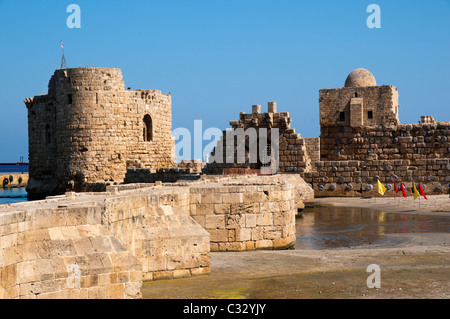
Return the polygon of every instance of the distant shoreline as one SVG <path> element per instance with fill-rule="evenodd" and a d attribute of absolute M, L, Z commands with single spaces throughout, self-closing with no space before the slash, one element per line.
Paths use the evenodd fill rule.
<path fill-rule="evenodd" d="M 10 172 L 8 173 L 0 172 L 0 189 L 6 189 L 22 187 L 26 187 L 28 183 L 29 176 L 28 172 L 24 173 L 18 172 Z M 11 179 L 12 176 L 12 181 Z"/>

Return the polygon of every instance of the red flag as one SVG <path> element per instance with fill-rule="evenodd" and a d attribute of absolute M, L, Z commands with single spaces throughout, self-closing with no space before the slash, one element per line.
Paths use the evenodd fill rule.
<path fill-rule="evenodd" d="M 427 201 L 427 198 L 420 184 L 419 185 L 419 191 L 420 195 L 422 195 Z"/>
<path fill-rule="evenodd" d="M 61 47 L 63 50 L 63 43 L 61 39 Z"/>
<path fill-rule="evenodd" d="M 396 182 L 394 180 L 394 185 L 396 196 L 397 197 L 398 196 L 397 193 L 398 190 Z"/>
<path fill-rule="evenodd" d="M 404 196 L 406 199 L 407 195 L 403 184 L 401 181 L 401 189 L 403 194 L 403 198 Z"/>

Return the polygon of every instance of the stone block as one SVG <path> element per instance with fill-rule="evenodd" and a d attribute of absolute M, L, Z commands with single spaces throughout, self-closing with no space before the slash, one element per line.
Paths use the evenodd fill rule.
<path fill-rule="evenodd" d="M 196 207 L 196 212 L 195 210 L 196 215 L 209 215 L 213 213 L 214 209 L 214 204 L 197 204 Z"/>
<path fill-rule="evenodd" d="M 236 229 L 236 241 L 248 241 L 252 239 L 252 232 L 250 228 L 242 228 L 240 229 Z"/>
<path fill-rule="evenodd" d="M 208 231 L 210 235 L 210 241 L 213 242 L 224 242 L 228 241 L 228 230 L 226 229 L 213 229 Z"/>
<path fill-rule="evenodd" d="M 257 215 L 257 219 L 256 222 L 257 226 L 264 226 L 273 225 L 273 214 L 271 213 L 261 213 Z"/>
<path fill-rule="evenodd" d="M 257 240 L 255 243 L 255 249 L 273 249 L 273 241 L 271 240 Z"/>
<path fill-rule="evenodd" d="M 227 214 L 231 213 L 231 204 L 214 204 L 214 213 L 217 214 Z"/>
<path fill-rule="evenodd" d="M 273 240 L 273 245 L 274 249 L 284 249 L 286 248 L 294 245 L 296 240 L 295 236 L 291 236 L 291 237 L 278 238 Z"/>
<path fill-rule="evenodd" d="M 202 275 L 210 273 L 211 271 L 210 267 L 198 267 L 200 268 L 195 268 L 191 269 L 191 275 L 194 276 Z"/>
<path fill-rule="evenodd" d="M 125 297 L 125 293 L 124 284 L 114 284 L 112 285 L 106 286 L 105 291 L 105 297 L 108 299 L 122 299 Z"/>
<path fill-rule="evenodd" d="M 225 215 L 206 215 L 205 217 L 206 225 L 206 229 L 221 229 L 225 228 Z"/>

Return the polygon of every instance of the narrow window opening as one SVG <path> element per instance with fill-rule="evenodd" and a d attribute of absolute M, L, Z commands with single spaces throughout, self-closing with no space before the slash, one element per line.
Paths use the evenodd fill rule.
<path fill-rule="evenodd" d="M 373 119 L 373 111 L 368 111 L 367 115 L 368 117 L 368 119 Z"/>
<path fill-rule="evenodd" d="M 143 121 L 143 137 L 144 141 L 152 141 L 152 120 L 150 116 L 148 114 L 144 116 Z"/>
<path fill-rule="evenodd" d="M 45 144 L 50 144 L 51 142 L 51 136 L 50 127 L 48 123 L 45 128 Z"/>
<path fill-rule="evenodd" d="M 72 104 L 73 99 L 72 98 L 72 94 L 68 94 L 68 104 Z"/>
<path fill-rule="evenodd" d="M 340 112 L 339 115 L 339 121 L 344 122 L 345 120 L 345 112 Z"/>
<path fill-rule="evenodd" d="M 355 92 L 355 98 L 359 97 L 358 96 L 357 92 Z"/>

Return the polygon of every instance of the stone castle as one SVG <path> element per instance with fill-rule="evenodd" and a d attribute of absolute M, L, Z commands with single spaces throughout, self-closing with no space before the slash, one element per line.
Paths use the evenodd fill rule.
<path fill-rule="evenodd" d="M 77 191 L 104 190 L 108 183 L 122 183 L 128 168 L 147 168 L 153 170 L 164 167 L 171 167 L 176 163 L 173 157 L 174 143 L 172 131 L 171 94 L 163 94 L 157 90 L 126 90 L 120 69 L 89 67 L 56 70 L 50 80 L 47 94 L 25 99 L 28 112 L 29 154 L 29 164 L 30 178 L 27 190 L 30 198 L 42 198 L 49 195 L 60 194 L 70 190 Z"/>
<path fill-rule="evenodd" d="M 291 119 L 287 112 L 277 112 L 275 102 L 269 102 L 267 113 L 261 113 L 261 105 L 254 105 L 251 114 L 241 112 L 239 120 L 230 122 L 231 128 L 260 128 L 279 128 L 279 166 L 278 173 L 298 174 L 314 188 L 315 196 L 378 196 L 375 185 L 378 179 L 389 189 L 384 196 L 395 196 L 394 181 L 399 188 L 402 181 L 406 187 L 411 188 L 413 183 L 420 183 L 430 194 L 440 194 L 449 192 L 450 176 L 450 122 L 436 122 L 432 116 L 422 116 L 419 124 L 399 124 L 398 88 L 390 85 L 377 85 L 374 76 L 366 69 L 356 69 L 348 75 L 343 88 L 321 89 L 319 93 L 320 123 L 320 138 L 304 138 L 291 127 Z M 243 172 L 261 169 L 261 161 L 251 162 L 248 155 L 244 163 L 229 163 L 225 161 L 208 163 L 207 171 L 212 174 L 224 174 Z M 219 147 L 225 154 L 226 138 L 225 132 L 213 153 L 213 157 Z M 246 135 L 245 146 L 248 152 L 249 140 Z M 234 146 L 236 151 L 239 141 L 235 141 Z"/>
<path fill-rule="evenodd" d="M 174 167 L 170 96 L 157 91 L 125 90 L 120 70 L 108 68 L 79 68 L 56 70 L 50 81 L 48 94 L 26 99 L 29 121 L 30 180 L 28 190 L 31 198 L 47 197 L 46 199 L 0 206 L 0 298 L 140 298 L 143 281 L 177 278 L 210 273 L 210 251 L 243 251 L 261 249 L 285 249 L 295 244 L 295 216 L 304 201 L 311 201 L 314 196 L 312 190 L 299 175 L 245 176 L 200 176 L 203 165 L 197 161 L 185 161 Z M 176 180 L 184 174 L 197 176 L 196 180 Z"/>
<path fill-rule="evenodd" d="M 48 94 L 36 96 L 25 100 L 28 109 L 30 173 L 28 191 L 30 198 L 41 198 L 70 191 L 102 191 L 110 184 L 163 181 L 173 182 L 192 172 L 194 168 L 185 162 L 176 164 L 174 157 L 174 142 L 172 135 L 171 95 L 155 90 L 126 90 L 120 70 L 111 68 L 75 68 L 55 71 L 49 82 Z M 319 90 L 320 138 L 304 138 L 291 127 L 292 122 L 288 112 L 278 112 L 276 102 L 268 102 L 268 112 L 261 113 L 261 105 L 253 105 L 252 114 L 241 112 L 239 120 L 230 122 L 232 129 L 266 128 L 269 136 L 267 147 L 271 146 L 270 133 L 273 128 L 279 128 L 278 151 L 278 173 L 298 174 L 314 188 L 316 196 L 378 196 L 374 186 L 378 178 L 389 189 L 385 196 L 395 196 L 394 182 L 403 182 L 406 187 L 412 187 L 412 183 L 419 183 L 430 193 L 438 194 L 448 192 L 450 180 L 450 122 L 435 122 L 432 116 L 423 116 L 418 124 L 399 124 L 398 89 L 391 85 L 378 85 L 372 73 L 364 69 L 356 69 L 347 76 L 344 87 Z M 212 154 L 211 159 L 221 147 L 224 158 L 219 163 L 212 160 L 202 172 L 208 174 L 229 174 L 256 173 L 264 166 L 262 159 L 251 161 L 247 153 L 245 162 L 226 161 L 226 135 L 224 134 Z M 234 141 L 232 155 L 236 159 L 239 141 Z M 248 154 L 249 135 L 243 143 Z M 196 163 L 197 176 L 201 173 L 201 163 Z"/>
<path fill-rule="evenodd" d="M 379 179 L 388 187 L 387 196 L 394 196 L 393 181 L 403 182 L 409 188 L 413 182 L 421 183 L 428 193 L 447 193 L 450 176 L 450 122 L 438 123 L 430 116 L 423 117 L 419 124 L 400 124 L 398 118 L 398 89 L 389 85 L 377 86 L 373 74 L 361 68 L 350 73 L 343 88 L 319 90 L 321 136 L 316 138 L 303 138 L 292 127 L 288 112 L 277 112 L 276 102 L 269 102 L 268 112 L 261 113 L 261 105 L 254 105 L 251 114 L 241 113 L 239 120 L 229 122 L 233 128 L 263 128 L 268 131 L 266 147 L 271 150 L 274 142 L 278 148 L 278 171 L 261 177 L 266 160 L 259 157 L 252 163 L 248 155 L 243 163 L 229 163 L 188 161 L 176 164 L 173 156 L 174 142 L 172 138 L 171 97 L 156 90 L 125 90 L 120 69 L 109 68 L 76 68 L 56 70 L 49 82 L 48 94 L 25 99 L 28 110 L 30 173 L 27 189 L 31 198 L 47 199 L 0 206 L 0 298 L 141 298 L 142 281 L 177 278 L 210 273 L 210 251 L 243 251 L 259 249 L 285 249 L 295 244 L 295 216 L 299 208 L 316 196 L 376 196 L 375 183 Z M 251 140 L 246 138 L 242 141 L 233 141 L 230 155 L 235 156 L 241 146 L 248 151 Z M 220 147 L 227 147 L 225 134 L 211 155 L 216 156 Z M 270 139 L 273 127 L 279 130 L 279 140 Z"/>

